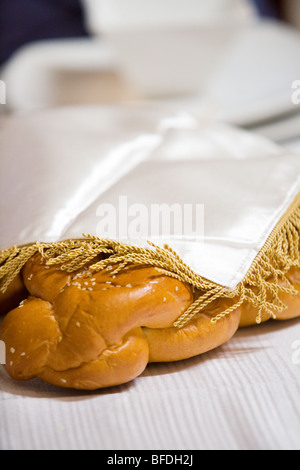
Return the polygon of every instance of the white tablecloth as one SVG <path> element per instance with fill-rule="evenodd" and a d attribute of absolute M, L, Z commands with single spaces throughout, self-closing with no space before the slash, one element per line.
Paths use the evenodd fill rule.
<path fill-rule="evenodd" d="M 27 383 L 14 383 L 1 368 L 0 417 L 0 449 L 19 449 L 146 450 L 216 450 L 223 449 L 246 450 L 300 450 L 300 365 L 293 363 L 295 351 L 292 347 L 295 341 L 300 340 L 300 321 L 293 321 L 285 323 L 271 323 L 239 331 L 231 341 L 219 349 L 199 357 L 177 363 L 150 365 L 144 374 L 131 384 L 93 393 L 89 393 L 60 390 L 35 380 Z"/>
<path fill-rule="evenodd" d="M 93 393 L 87 393 L 59 389 L 35 380 L 25 383 L 14 382 L 7 375 L 4 369 L 0 368 L 0 449 L 95 449 L 118 450 L 184 450 L 203 449 L 207 450 L 226 449 L 300 449 L 300 366 L 296 347 L 300 339 L 300 320 L 283 323 L 270 323 L 238 331 L 232 340 L 220 348 L 205 355 L 177 363 L 150 365 L 140 378 L 129 384 Z"/>

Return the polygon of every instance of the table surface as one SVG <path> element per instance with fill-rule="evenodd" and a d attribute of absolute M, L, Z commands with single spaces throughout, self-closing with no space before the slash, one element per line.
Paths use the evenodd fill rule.
<path fill-rule="evenodd" d="M 213 351 L 192 359 L 175 363 L 150 365 L 142 375 L 130 384 L 90 393 L 59 389 L 45 384 L 38 380 L 21 383 L 12 381 L 2 367 L 0 371 L 0 449 L 44 449 L 167 450 L 178 449 L 187 450 L 200 449 L 207 450 L 228 449 L 257 450 L 300 450 L 300 355 L 295 347 L 300 344 L 300 320 L 284 322 L 273 322 L 241 330 L 228 343 Z M 300 152 L 300 139 L 284 142 L 289 149 Z"/>
<path fill-rule="evenodd" d="M 283 323 L 272 322 L 238 331 L 231 341 L 219 348 L 202 356 L 176 363 L 150 365 L 140 377 L 129 384 L 97 392 L 89 393 L 58 389 L 35 380 L 24 383 L 18 383 L 11 380 L 3 369 L 0 370 L 1 387 L 0 396 L 0 449 L 138 450 L 300 450 L 300 353 L 295 349 L 300 339 L 300 321 L 294 320 Z"/>
<path fill-rule="evenodd" d="M 297 348 L 300 342 L 300 320 L 294 320 L 282 323 L 273 321 L 263 325 L 239 330 L 231 340 L 220 348 L 198 357 L 176 363 L 150 365 L 142 375 L 130 384 L 90 393 L 59 389 L 35 380 L 24 383 L 12 381 L 1 367 L 0 372 L 0 449 L 43 450 L 47 449 L 118 450 L 223 450 L 300 450 L 300 355 Z M 300 154 L 300 138 L 287 140 L 283 138 L 282 145 Z"/>

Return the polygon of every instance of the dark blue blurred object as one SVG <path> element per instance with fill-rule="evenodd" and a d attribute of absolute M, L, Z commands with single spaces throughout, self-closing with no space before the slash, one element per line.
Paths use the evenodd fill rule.
<path fill-rule="evenodd" d="M 280 19 L 281 17 L 281 1 L 279 0 L 251 0 L 255 5 L 260 15 L 264 17 L 275 18 Z"/>
<path fill-rule="evenodd" d="M 36 40 L 50 39 L 88 36 L 84 22 L 84 16 L 80 0 L 0 0 L 0 65 L 4 63 L 17 49 L 23 45 Z M 280 0 L 251 0 L 256 6 L 259 13 L 263 16 L 278 18 L 280 17 Z"/>
<path fill-rule="evenodd" d="M 87 32 L 85 28 L 83 12 L 80 0 L 0 0 L 0 64 L 2 64 L 20 47 L 25 44 L 36 40 L 87 36 Z"/>

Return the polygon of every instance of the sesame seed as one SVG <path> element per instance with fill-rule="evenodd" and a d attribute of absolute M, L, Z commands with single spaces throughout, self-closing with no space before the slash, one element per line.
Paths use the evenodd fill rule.
<path fill-rule="evenodd" d="M 22 352 L 20 356 L 23 357 L 27 354 L 24 352 L 23 353 Z"/>
<path fill-rule="evenodd" d="M 32 281 L 33 274 L 31 274 L 27 279 L 30 281 L 31 279 Z"/>
<path fill-rule="evenodd" d="M 10 361 L 10 366 L 14 365 L 13 364 L 13 361 Z"/>
<path fill-rule="evenodd" d="M 15 349 L 13 348 L 11 348 L 10 351 L 13 355 L 15 353 Z"/>
<path fill-rule="evenodd" d="M 176 286 L 175 291 L 178 292 L 179 288 L 180 287 Z"/>
<path fill-rule="evenodd" d="M 131 288 L 132 288 L 132 285 L 131 284 L 127 284 L 126 287 Z"/>
<path fill-rule="evenodd" d="M 89 291 L 93 291 L 93 288 L 89 287 L 88 289 Z"/>
<path fill-rule="evenodd" d="M 77 322 L 76 325 L 78 328 L 81 326 L 80 322 Z"/>
<path fill-rule="evenodd" d="M 108 285 L 113 284 L 109 281 L 107 281 L 106 284 L 110 284 Z"/>
<path fill-rule="evenodd" d="M 63 379 L 61 379 L 61 382 L 65 384 L 67 383 L 67 380 Z"/>
<path fill-rule="evenodd" d="M 163 302 L 166 302 L 167 298 L 166 300 L 166 296 L 163 300 Z"/>
<path fill-rule="evenodd" d="M 90 284 L 88 282 L 84 282 L 84 285 L 88 286 Z"/>

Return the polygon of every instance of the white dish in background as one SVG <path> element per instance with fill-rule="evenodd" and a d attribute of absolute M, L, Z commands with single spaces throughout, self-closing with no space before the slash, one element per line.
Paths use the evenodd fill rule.
<path fill-rule="evenodd" d="M 268 123 L 262 124 L 256 127 L 252 127 L 252 131 L 269 139 L 278 142 L 285 143 L 296 138 L 300 138 L 300 105 L 299 108 L 299 112 L 295 113 L 296 114 L 287 115 L 281 119 L 276 120 L 272 120 Z M 298 143 L 298 153 L 299 151 L 299 141 Z"/>
<path fill-rule="evenodd" d="M 220 103 L 220 109 L 218 113 L 218 117 L 227 121 L 245 125 L 255 124 L 277 116 L 283 115 L 297 110 L 292 101 L 293 90 L 292 85 L 295 80 L 300 79 L 300 33 L 296 30 L 283 24 L 275 22 L 263 22 L 253 27 L 245 29 L 231 51 L 223 62 L 219 72 L 206 90 L 206 96 Z"/>
<path fill-rule="evenodd" d="M 113 30 L 129 30 L 138 29 L 146 27 L 172 27 L 196 25 L 213 22 L 214 21 L 238 19 L 238 21 L 253 15 L 254 10 L 248 0 L 153 0 L 82 0 L 89 28 L 95 33 L 100 33 Z"/>
<path fill-rule="evenodd" d="M 121 73 L 131 86 L 148 97 L 159 96 L 167 96 L 197 92 L 203 89 L 211 77 L 238 30 L 253 18 L 252 10 L 246 0 L 185 0 L 85 0 L 87 19 L 90 29 L 94 34 L 104 37 L 113 48 L 118 58 Z"/>
<path fill-rule="evenodd" d="M 266 135 L 274 140 L 291 138 L 300 134 L 297 130 L 298 116 L 287 116 L 300 112 L 300 105 L 292 105 L 292 82 L 300 79 L 300 35 L 297 31 L 274 22 L 263 22 L 243 30 L 239 35 L 239 40 L 228 53 L 211 82 L 205 93 L 175 98 L 162 97 L 158 100 L 146 100 L 134 89 L 127 86 L 120 76 L 115 58 L 103 40 L 94 39 L 54 41 L 47 41 L 27 46 L 11 59 L 3 70 L 0 78 L 5 80 L 8 90 L 6 110 L 17 111 L 52 106 L 91 104 L 128 103 L 138 104 L 147 102 L 156 106 L 195 112 L 204 119 L 217 119 L 236 125 L 261 129 Z M 278 132 L 279 124 L 266 127 L 267 122 L 282 119 L 282 126 Z M 286 122 L 286 118 L 293 122 L 290 126 Z"/>
<path fill-rule="evenodd" d="M 292 101 L 293 90 L 292 85 L 295 80 L 300 79 L 300 33 L 292 28 L 277 22 L 270 21 L 266 22 L 260 22 L 246 28 L 240 33 L 237 40 L 220 65 L 216 73 L 203 93 L 191 97 L 161 100 L 160 102 L 176 108 L 182 108 L 200 114 L 207 113 L 207 117 L 241 126 L 259 126 L 273 119 L 284 118 L 290 114 L 297 113 L 297 107 Z"/>

